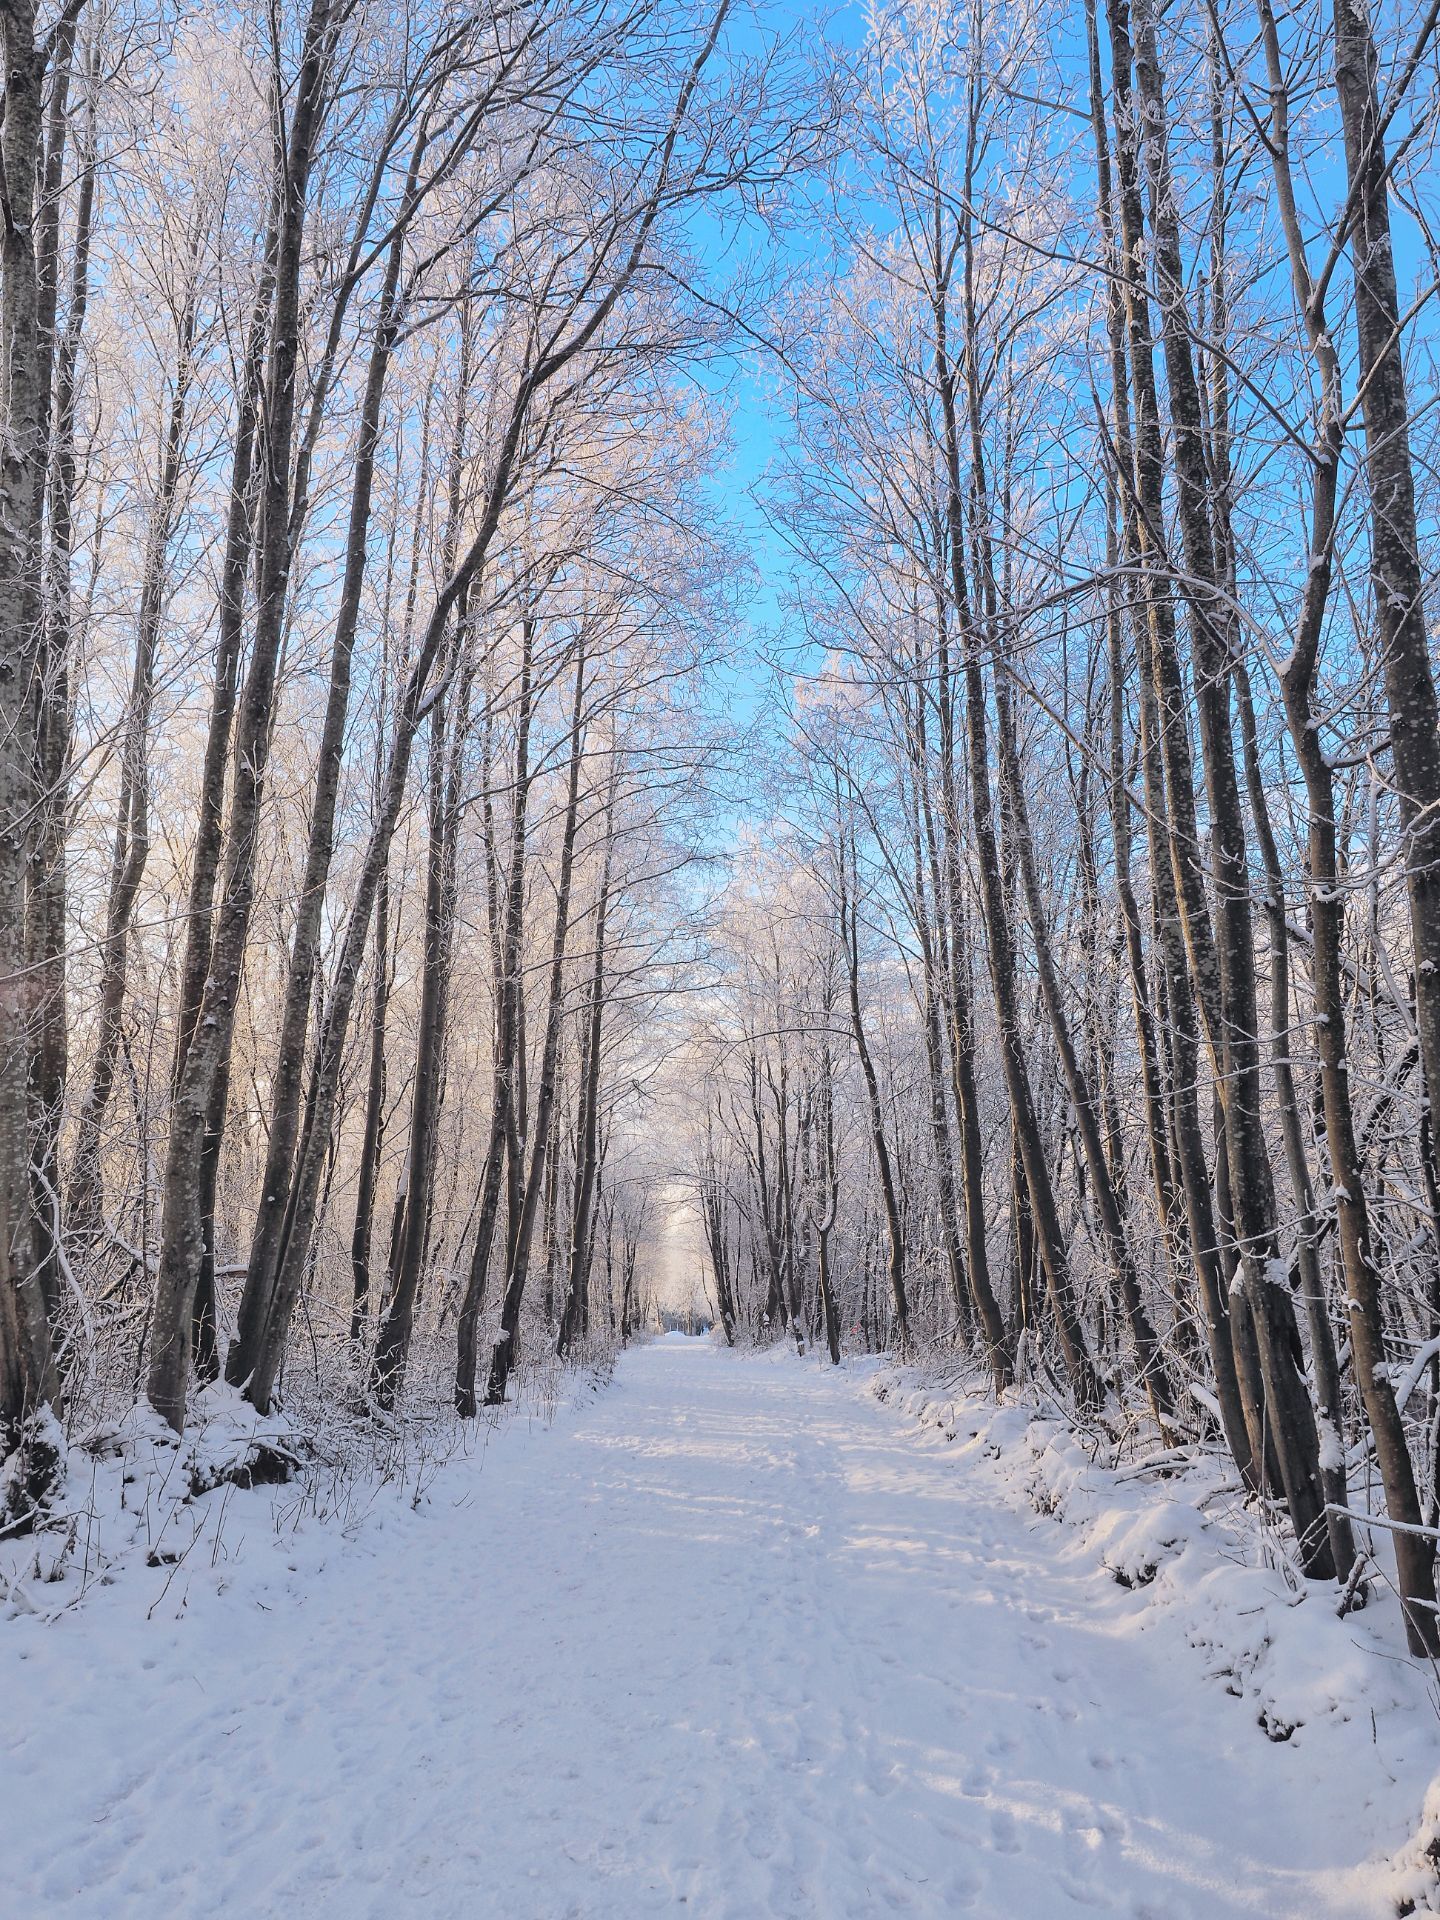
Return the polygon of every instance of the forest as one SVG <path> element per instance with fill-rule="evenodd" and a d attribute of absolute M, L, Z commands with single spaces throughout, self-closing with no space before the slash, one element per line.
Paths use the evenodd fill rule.
<path fill-rule="evenodd" d="M 707 1323 L 740 1364 L 894 1365 L 998 1407 L 1032 1405 L 1108 1458 L 1219 1472 L 1269 1555 L 1345 1621 L 1387 1604 L 1422 1675 L 1440 1655 L 1440 708 L 1440 319 L 1440 7 L 1431 0 L 877 0 L 828 12 L 781 0 L 0 0 L 0 1545 L 70 1525 L 94 1456 L 252 1416 L 356 1456 L 443 1431 L 460 1447 L 528 1394 L 553 1404 L 664 1326 Z"/>
<path fill-rule="evenodd" d="M 1390 1524 L 1412 1651 L 1437 1652 L 1434 1551 L 1440 1508 L 1440 1362 L 1435 1143 L 1427 1089 L 1440 1080 L 1440 746 L 1434 672 L 1434 175 L 1428 166 L 1437 54 L 1431 15 L 1372 21 L 1365 8 L 1157 12 L 1143 1 L 1088 8 L 1073 38 L 1056 15 L 899 7 L 878 16 L 848 76 L 846 147 L 829 208 L 839 257 L 800 297 L 772 513 L 795 560 L 799 666 L 782 686 L 775 817 L 724 900 L 724 1010 L 704 1027 L 715 1085 L 699 1125 L 699 1180 L 718 1311 L 727 1329 L 752 1321 L 885 1347 L 953 1343 L 984 1359 L 998 1388 L 1034 1373 L 1082 1417 L 1117 1403 L 1174 1442 L 1220 1434 L 1244 1483 L 1285 1511 L 1307 1576 L 1357 1578 L 1349 1484 L 1361 1474 Z"/>

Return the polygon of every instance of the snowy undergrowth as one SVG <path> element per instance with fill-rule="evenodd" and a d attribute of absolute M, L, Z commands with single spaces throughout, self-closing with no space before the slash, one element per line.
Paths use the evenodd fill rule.
<path fill-rule="evenodd" d="M 0 1621 L 27 1615 L 53 1622 L 87 1602 L 97 1590 L 123 1582 L 148 1617 L 179 1618 L 196 1582 L 224 1593 L 246 1559 L 291 1553 L 300 1536 L 313 1537 L 322 1556 L 331 1540 L 353 1538 L 374 1510 L 387 1504 L 420 1509 L 439 1473 L 453 1458 L 483 1456 L 497 1430 L 519 1423 L 548 1426 L 563 1407 L 589 1397 L 609 1376 L 612 1360 L 581 1370 L 563 1369 L 548 1356 L 512 1378 L 512 1400 L 464 1424 L 417 1378 L 402 1416 L 387 1416 L 352 1395 L 350 1412 L 299 1387 L 282 1411 L 260 1416 L 236 1389 L 219 1382 L 193 1396 L 185 1433 L 179 1437 L 143 1400 L 118 1419 L 97 1420 L 64 1443 L 65 1470 L 39 1523 L 22 1531 L 0 1529 Z"/>
<path fill-rule="evenodd" d="M 1385 1533 L 1371 1528 L 1366 1606 L 1342 1614 L 1336 1585 L 1308 1582 L 1298 1573 L 1289 1546 L 1245 1500 L 1232 1466 L 1220 1453 L 1190 1449 L 1121 1454 L 1109 1440 L 1081 1433 L 1035 1403 L 995 1404 L 981 1385 L 927 1377 L 925 1370 L 886 1365 L 865 1369 L 870 1391 L 950 1450 L 960 1472 L 989 1475 L 1009 1499 L 1073 1530 L 1072 1553 L 1088 1556 L 1140 1629 L 1177 1632 L 1194 1652 L 1197 1675 L 1231 1694 L 1257 1738 L 1284 1744 L 1298 1766 L 1330 1778 L 1353 1774 L 1356 1793 L 1376 1790 L 1400 1797 L 1399 1826 L 1414 1823 L 1410 1843 L 1382 1867 L 1395 1913 L 1440 1912 L 1440 1675 L 1407 1655 Z"/>

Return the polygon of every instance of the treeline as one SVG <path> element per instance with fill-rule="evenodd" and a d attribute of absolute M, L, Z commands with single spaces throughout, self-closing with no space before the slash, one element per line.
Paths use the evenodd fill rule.
<path fill-rule="evenodd" d="M 816 137 L 768 42 L 735 33 L 729 9 L 591 0 L 316 0 L 182 9 L 165 0 L 2 0 L 5 70 L 0 508 L 0 1428 L 4 1525 L 26 1525 L 62 1463 L 58 1424 L 145 1397 L 179 1431 L 198 1390 L 219 1379 L 268 1410 L 289 1360 L 328 1393 L 394 1406 L 423 1332 L 429 1369 L 462 1415 L 504 1398 L 523 1337 L 572 1354 L 635 1324 L 654 1181 L 635 1127 L 647 1072 L 643 1030 L 689 949 L 684 882 L 721 749 L 709 670 L 732 641 L 739 574 L 706 489 L 724 437 L 706 375 L 755 292 L 706 273 L 707 222 L 764 194 Z"/>
<path fill-rule="evenodd" d="M 773 518 L 793 549 L 797 648 L 779 663 L 788 747 L 775 771 L 781 820 L 730 895 L 725 984 L 696 1040 L 715 1076 L 693 1157 L 718 1313 L 726 1323 L 871 1345 L 951 1343 L 983 1360 L 998 1388 L 1022 1371 L 1049 1382 L 1082 1420 L 1146 1418 L 1167 1440 L 1223 1443 L 1250 1492 L 1288 1511 L 1303 1571 L 1360 1592 L 1375 1525 L 1352 1526 L 1353 1507 L 1386 1517 L 1413 1648 L 1439 1650 L 1433 1569 L 1440 1490 L 1440 1255 L 1433 1089 L 1440 1085 L 1440 748 L 1433 653 L 1436 38 L 1431 8 L 1232 4 L 1165 12 L 1148 0 L 1014 8 L 901 2 L 872 16 L 859 49 L 836 59 L 854 137 L 816 222 L 826 241 L 789 315 L 793 446 L 773 489 Z"/>

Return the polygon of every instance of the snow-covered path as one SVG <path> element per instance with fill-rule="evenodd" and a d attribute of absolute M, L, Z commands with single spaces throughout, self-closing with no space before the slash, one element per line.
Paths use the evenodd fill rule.
<path fill-rule="evenodd" d="M 1268 1915 L 1354 1920 L 1371 1910 L 1351 1869 L 1373 1842 L 1354 1781 L 1320 1791 L 1299 1753 L 1270 1743 L 1172 1635 L 1143 1630 L 1143 1606 L 1066 1548 L 1064 1529 L 1005 1507 L 997 1491 L 848 1382 L 816 1368 L 668 1339 L 627 1356 L 611 1389 L 549 1431 L 502 1433 L 486 1462 L 454 1462 L 419 1513 L 396 1507 L 346 1542 L 332 1529 L 249 1544 L 226 1592 L 220 1568 L 199 1570 L 181 1617 L 150 1620 L 115 1587 L 53 1627 L 24 1619 L 0 1629 L 0 1910 L 21 1920 L 286 1916 L 286 1920 L 621 1920 L 656 1912 L 717 1920 L 965 1915 L 1011 1920 L 1094 1913 L 1176 1920 Z"/>

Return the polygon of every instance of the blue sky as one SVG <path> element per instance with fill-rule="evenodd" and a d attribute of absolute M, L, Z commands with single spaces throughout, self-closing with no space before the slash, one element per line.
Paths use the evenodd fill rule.
<path fill-rule="evenodd" d="M 768 475 L 784 445 L 786 416 L 777 395 L 777 368 L 757 349 L 739 362 L 709 373 L 704 380 L 731 411 L 733 454 L 715 480 L 717 505 L 727 520 L 738 527 L 756 571 L 756 587 L 746 609 L 746 630 L 728 679 L 740 712 L 751 713 L 762 695 L 767 675 L 758 655 L 782 624 L 783 586 L 790 560 L 784 543 L 769 526 L 761 502 Z M 861 4 L 818 7 L 799 0 L 749 0 L 730 17 L 730 43 L 741 52 L 756 52 L 781 40 L 818 32 L 830 40 L 853 41 L 864 28 Z M 695 236 L 706 263 L 722 281 L 728 268 L 756 248 L 773 254 L 776 240 L 753 223 L 707 219 L 697 227 Z M 811 247 L 799 222 L 778 242 L 802 273 Z"/>

